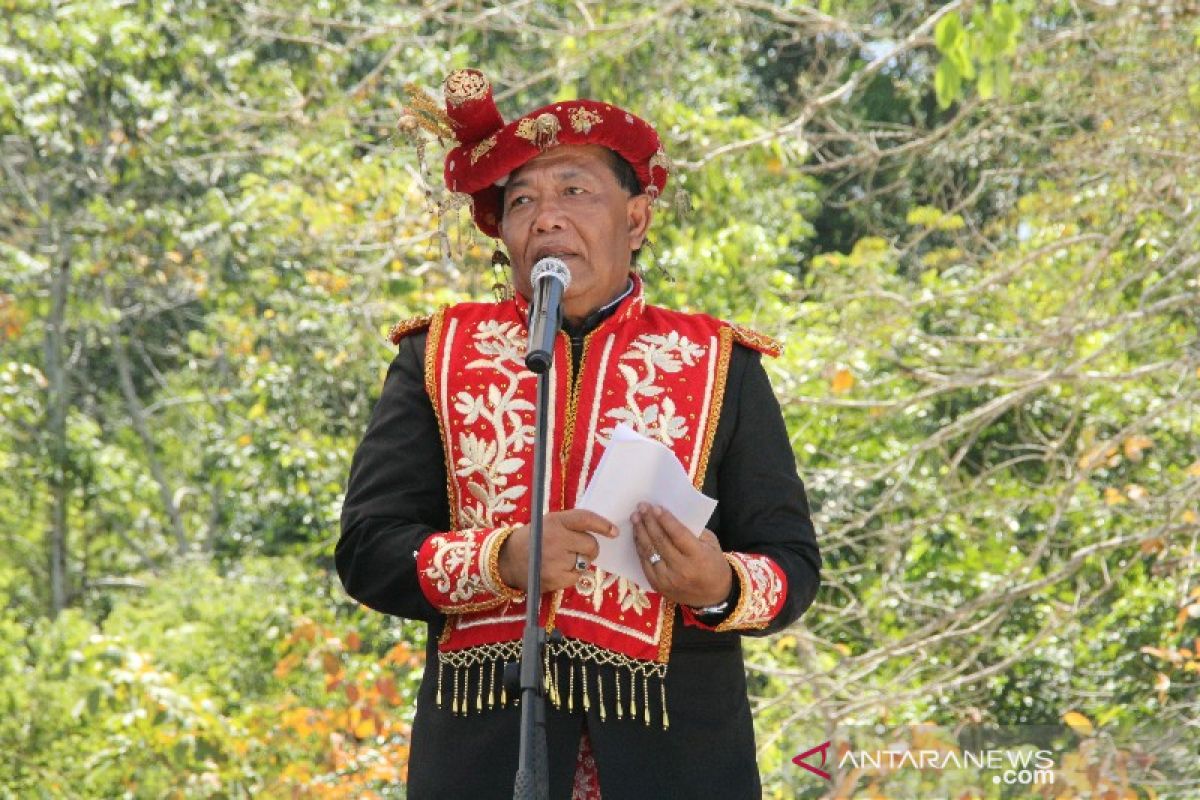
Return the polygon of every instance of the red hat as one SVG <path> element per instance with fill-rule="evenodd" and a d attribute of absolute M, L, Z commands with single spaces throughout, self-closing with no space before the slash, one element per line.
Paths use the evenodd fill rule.
<path fill-rule="evenodd" d="M 473 214 L 476 224 L 487 236 L 498 237 L 499 206 L 502 185 L 510 174 L 551 146 L 598 144 L 614 151 L 630 163 L 646 193 L 653 198 L 660 196 L 667 183 L 670 164 L 652 125 L 614 105 L 587 100 L 565 101 L 544 106 L 506 124 L 496 107 L 490 81 L 478 70 L 456 70 L 444 82 L 446 110 L 459 145 L 446 154 L 444 177 L 450 191 L 469 194 L 473 202 Z"/>

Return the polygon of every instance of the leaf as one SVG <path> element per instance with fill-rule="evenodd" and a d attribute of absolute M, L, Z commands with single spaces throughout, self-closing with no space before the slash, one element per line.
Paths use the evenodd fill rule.
<path fill-rule="evenodd" d="M 946 109 L 961 95 L 961 75 L 957 68 L 948 59 L 943 58 L 937 68 L 935 75 L 935 90 L 939 107 Z"/>
<path fill-rule="evenodd" d="M 1165 696 L 1171 685 L 1171 679 L 1165 674 L 1161 672 L 1157 674 L 1154 687 L 1158 694 L 1160 703 L 1165 702 Z"/>
<path fill-rule="evenodd" d="M 1143 435 L 1136 435 L 1128 438 L 1123 442 L 1123 447 L 1126 457 L 1135 462 L 1141 461 L 1143 451 L 1153 447 L 1153 441 L 1149 438 Z"/>
<path fill-rule="evenodd" d="M 1144 554 L 1151 554 L 1163 550 L 1165 546 L 1165 540 L 1161 537 L 1152 537 L 1142 541 L 1139 545 L 1140 552 Z"/>
<path fill-rule="evenodd" d="M 525 463 L 523 459 L 519 458 L 508 458 L 500 461 L 496 466 L 497 472 L 503 475 L 511 474 L 519 470 Z"/>
<path fill-rule="evenodd" d="M 1063 716 L 1063 721 L 1077 733 L 1082 736 L 1091 736 L 1094 732 L 1094 728 L 1090 720 L 1084 715 L 1076 711 L 1068 711 Z"/>
<path fill-rule="evenodd" d="M 981 68 L 977 85 L 977 90 L 981 99 L 987 100 L 993 98 L 995 91 L 995 67 L 986 66 Z"/>
<path fill-rule="evenodd" d="M 957 12 L 946 15 L 940 20 L 935 28 L 935 40 L 937 48 L 945 55 L 956 46 L 963 35 L 963 27 L 961 19 Z"/>
<path fill-rule="evenodd" d="M 839 394 L 843 394 L 851 390 L 854 385 L 855 381 L 853 374 L 848 370 L 843 368 L 838 370 L 835 374 L 831 382 L 833 392 Z"/>
<path fill-rule="evenodd" d="M 1104 497 L 1106 505 L 1112 506 L 1126 502 L 1126 499 L 1119 490 L 1113 487 L 1105 488 Z"/>

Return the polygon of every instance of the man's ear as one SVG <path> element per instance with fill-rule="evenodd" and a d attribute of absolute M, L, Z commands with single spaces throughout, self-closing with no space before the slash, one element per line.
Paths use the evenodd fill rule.
<path fill-rule="evenodd" d="M 631 251 L 639 249 L 644 243 L 652 218 L 653 213 L 651 199 L 648 194 L 643 193 L 629 197 L 627 203 L 627 215 L 629 230 L 629 242 Z"/>

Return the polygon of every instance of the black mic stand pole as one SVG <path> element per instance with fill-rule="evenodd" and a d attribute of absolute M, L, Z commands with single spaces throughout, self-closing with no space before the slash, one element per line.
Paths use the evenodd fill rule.
<path fill-rule="evenodd" d="M 526 615 L 520 663 L 520 688 L 521 720 L 519 762 L 514 785 L 514 800 L 548 800 L 549 792 L 546 733 L 546 708 L 542 674 L 543 652 L 546 645 L 546 634 L 540 625 L 541 591 L 540 575 L 543 534 L 543 511 L 545 507 L 545 485 L 550 374 L 548 359 L 538 375 L 536 424 L 534 444 L 534 462 L 530 530 L 530 548 L 526 600 Z"/>

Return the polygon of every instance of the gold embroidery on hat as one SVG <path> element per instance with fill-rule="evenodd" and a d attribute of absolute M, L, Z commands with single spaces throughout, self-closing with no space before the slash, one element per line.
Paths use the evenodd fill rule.
<path fill-rule="evenodd" d="M 545 112 L 534 118 L 526 117 L 518 123 L 516 135 L 527 140 L 542 150 L 557 145 L 557 135 L 561 129 L 561 125 L 557 117 L 553 113 Z"/>
<path fill-rule="evenodd" d="M 580 107 L 576 107 L 571 109 L 569 113 L 571 125 L 574 131 L 578 133 L 589 133 L 593 126 L 601 123 L 603 119 L 599 114 L 586 108 Z"/>
<path fill-rule="evenodd" d="M 457 70 L 448 75 L 444 84 L 444 91 L 447 102 L 456 107 L 466 102 L 484 98 L 490 88 L 490 84 L 486 77 L 476 72 L 468 70 Z"/>
<path fill-rule="evenodd" d="M 483 140 L 473 148 L 470 154 L 470 162 L 473 165 L 496 145 L 498 136 L 495 134 Z"/>

